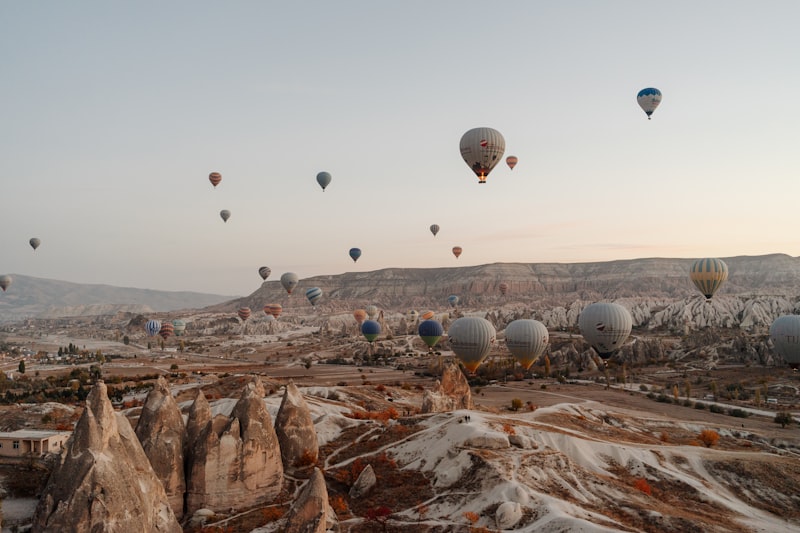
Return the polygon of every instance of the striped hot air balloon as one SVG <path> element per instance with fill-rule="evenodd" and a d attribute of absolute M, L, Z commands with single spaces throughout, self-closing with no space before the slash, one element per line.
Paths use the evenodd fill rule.
<path fill-rule="evenodd" d="M 509 289 L 509 287 L 508 283 L 504 282 L 500 283 L 498 287 L 501 294 L 501 295 L 505 296 L 507 293 Z"/>
<path fill-rule="evenodd" d="M 728 277 L 728 267 L 721 259 L 713 258 L 697 259 L 691 266 L 690 275 L 690 279 L 698 289 L 707 299 L 711 299 L 712 297 Z"/>
<path fill-rule="evenodd" d="M 262 280 L 266 280 L 270 275 L 271 274 L 271 270 L 268 266 L 263 266 L 258 269 L 258 272 Z"/>
<path fill-rule="evenodd" d="M 184 335 L 186 328 L 186 324 L 184 320 L 176 319 L 172 321 L 175 336 L 179 337 Z"/>
<path fill-rule="evenodd" d="M 583 309 L 579 316 L 579 328 L 584 338 L 596 351 L 602 360 L 608 359 L 621 348 L 631 331 L 632 327 L 632 318 L 627 308 L 615 303 L 593 303 Z"/>
<path fill-rule="evenodd" d="M 440 229 L 440 226 L 437 224 L 432 224 L 429 228 L 434 237 L 437 235 Z"/>
<path fill-rule="evenodd" d="M 248 307 L 242 307 L 238 309 L 237 313 L 239 318 L 244 322 L 245 322 L 250 318 L 251 314 L 251 309 Z"/>
<path fill-rule="evenodd" d="M 494 327 L 488 320 L 478 317 L 461 317 L 452 323 L 448 331 L 448 340 L 453 351 L 466 367 L 470 374 L 474 374 L 479 366 L 489 353 L 496 339 L 496 331 Z"/>
<path fill-rule="evenodd" d="M 318 303 L 322 296 L 322 290 L 318 287 L 314 287 L 306 290 L 306 297 L 310 303 L 314 306 Z"/>
<path fill-rule="evenodd" d="M 263 309 L 266 314 L 276 319 L 281 315 L 282 311 L 282 305 L 275 303 L 266 304 Z"/>
<path fill-rule="evenodd" d="M 169 337 L 174 334 L 174 325 L 170 322 L 166 321 L 161 324 L 158 334 L 165 340 Z"/>
<path fill-rule="evenodd" d="M 222 178 L 221 174 L 218 172 L 211 172 L 209 175 L 209 180 L 213 186 L 214 187 L 215 187 L 221 182 Z"/>
<path fill-rule="evenodd" d="M 373 305 L 368 305 L 365 309 L 366 312 L 368 317 L 372 320 L 376 318 L 378 314 L 379 310 L 377 306 Z"/>
<path fill-rule="evenodd" d="M 154 336 L 158 334 L 161 328 L 161 321 L 154 319 L 150 319 L 145 324 L 145 330 L 148 336 Z"/>
<path fill-rule="evenodd" d="M 511 353 L 524 369 L 528 370 L 535 361 L 544 351 L 549 341 L 549 334 L 546 327 L 541 322 L 530 319 L 520 319 L 512 321 L 506 328 L 505 335 L 506 345 Z"/>

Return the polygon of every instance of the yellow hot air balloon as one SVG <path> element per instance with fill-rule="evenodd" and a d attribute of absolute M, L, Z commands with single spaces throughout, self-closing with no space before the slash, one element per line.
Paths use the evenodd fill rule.
<path fill-rule="evenodd" d="M 692 265 L 690 272 L 690 279 L 698 289 L 707 299 L 711 299 L 714 294 L 728 277 L 728 269 L 726 264 L 721 259 L 711 258 L 703 258 L 695 261 Z"/>

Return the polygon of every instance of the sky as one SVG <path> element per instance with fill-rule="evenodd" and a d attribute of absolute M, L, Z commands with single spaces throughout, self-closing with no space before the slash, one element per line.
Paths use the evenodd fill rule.
<path fill-rule="evenodd" d="M 664 5 L 630 1 L 494 2 L 463 0 L 380 2 L 362 0 L 287 2 L 258 1 L 26 2 L 0 0 L 0 199 L 0 272 L 83 283 L 246 296 L 261 287 L 260 266 L 271 267 L 270 281 L 290 270 L 303 277 L 398 267 L 451 267 L 503 262 L 588 262 L 647 257 L 721 257 L 778 253 L 800 256 L 796 209 L 800 188 L 800 1 L 677 1 Z M 485 126 L 499 130 L 506 140 L 506 153 L 520 158 L 514 171 L 501 162 L 482 185 L 460 157 L 459 140 L 468 129 Z M 660 88 L 664 99 L 649 121 L 635 96 L 644 87 Z M 314 179 L 319 171 L 331 172 L 332 182 L 324 193 Z M 212 170 L 224 177 L 215 189 L 207 178 Z M 363 251 L 356 264 L 347 253 L 354 246 Z M 27 243 L 32 236 L 43 242 L 35 253 Z M 225 208 L 232 212 L 226 224 L 218 214 Z M 442 228 L 435 238 L 428 229 L 434 222 Z M 451 254 L 453 245 L 464 248 L 460 259 Z"/>

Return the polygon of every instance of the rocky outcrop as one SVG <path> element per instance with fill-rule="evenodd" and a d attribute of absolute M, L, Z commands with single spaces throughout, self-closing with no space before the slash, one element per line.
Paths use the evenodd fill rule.
<path fill-rule="evenodd" d="M 178 533 L 182 530 L 171 508 L 164 490 L 127 418 L 114 412 L 104 383 L 98 382 L 92 389 L 87 399 L 87 404 L 61 459 L 52 472 L 34 515 L 33 530 L 45 532 L 80 531 L 125 533 L 132 531 L 141 531 Z"/>
<path fill-rule="evenodd" d="M 421 413 L 445 412 L 461 409 L 473 409 L 471 390 L 465 377 L 457 365 L 451 363 L 444 367 L 441 379 L 436 382 L 432 390 L 424 392 L 422 402 Z"/>
<path fill-rule="evenodd" d="M 275 422 L 275 429 L 280 449 L 284 470 L 313 465 L 317 460 L 319 451 L 317 437 L 312 418 L 307 403 L 294 383 L 290 381 L 287 385 Z"/>
<path fill-rule="evenodd" d="M 334 515 L 328 504 L 328 495 L 324 477 L 320 469 L 316 468 L 308 483 L 303 488 L 289 511 L 283 533 L 324 533 L 335 524 Z"/>
<path fill-rule="evenodd" d="M 358 499 L 368 495 L 377 483 L 377 479 L 374 470 L 370 464 L 364 467 L 350 490 L 349 495 L 351 499 Z"/>
<path fill-rule="evenodd" d="M 243 509 L 271 502 L 281 491 L 283 480 L 283 469 L 279 447 L 272 421 L 263 401 L 264 389 L 259 379 L 255 377 L 244 389 L 229 417 L 219 415 L 208 421 L 193 443 L 187 467 L 187 512 L 191 514 L 202 507 L 216 510 Z M 195 412 L 202 417 L 206 416 L 199 407 Z"/>
<path fill-rule="evenodd" d="M 186 433 L 181 411 L 171 393 L 167 382 L 163 377 L 159 377 L 153 390 L 147 396 L 135 432 L 156 475 L 161 481 L 173 511 L 179 520 L 183 515 L 184 495 L 185 491 L 184 456 L 186 445 Z"/>

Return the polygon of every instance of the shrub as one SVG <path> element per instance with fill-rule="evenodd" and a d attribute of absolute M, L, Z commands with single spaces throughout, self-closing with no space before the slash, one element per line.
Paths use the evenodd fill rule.
<path fill-rule="evenodd" d="M 505 425 L 504 423 L 502 428 L 505 433 L 509 435 L 514 435 L 516 434 L 515 429 L 511 425 L 506 423 Z"/>
<path fill-rule="evenodd" d="M 638 490 L 648 495 L 651 495 L 651 488 L 647 482 L 644 478 L 637 478 L 634 483 L 634 487 Z"/>
<path fill-rule="evenodd" d="M 375 388 L 376 391 L 379 392 L 384 392 L 386 391 L 386 387 L 382 384 L 378 384 Z"/>
<path fill-rule="evenodd" d="M 741 418 L 746 418 L 750 416 L 749 412 L 745 410 L 737 408 L 733 409 L 729 412 L 730 416 Z"/>
<path fill-rule="evenodd" d="M 776 414 L 774 418 L 774 422 L 780 424 L 782 428 L 784 428 L 792 423 L 793 419 L 791 413 L 785 411 L 781 411 Z"/>
<path fill-rule="evenodd" d="M 661 432 L 660 437 L 659 435 L 659 440 L 664 443 L 668 443 L 670 440 L 669 435 L 665 432 Z"/>
<path fill-rule="evenodd" d="M 639 390 L 643 392 L 647 392 L 649 390 L 647 385 L 643 384 L 640 384 L 639 389 Z"/>
<path fill-rule="evenodd" d="M 717 444 L 720 438 L 719 434 L 713 430 L 702 430 L 698 436 L 698 438 L 708 449 L 712 446 Z"/>
<path fill-rule="evenodd" d="M 712 413 L 723 414 L 725 413 L 725 409 L 717 404 L 710 404 L 709 409 Z"/>
<path fill-rule="evenodd" d="M 521 399 L 517 398 L 513 398 L 511 401 L 511 410 L 516 411 L 523 407 L 523 402 Z"/>
<path fill-rule="evenodd" d="M 705 410 L 706 407 L 704 403 L 700 402 L 698 402 L 694 404 L 694 408 L 700 410 Z"/>

